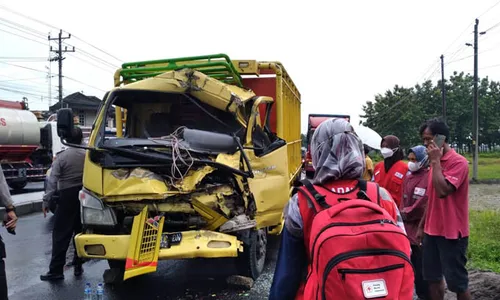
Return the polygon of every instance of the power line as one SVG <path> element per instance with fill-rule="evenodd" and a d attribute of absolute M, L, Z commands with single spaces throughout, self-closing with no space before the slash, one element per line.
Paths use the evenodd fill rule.
<path fill-rule="evenodd" d="M 106 72 L 107 73 L 113 73 L 114 71 L 115 70 L 108 69 L 104 69 L 103 66 L 96 65 L 89 61 L 79 57 L 75 55 L 67 54 L 70 56 L 74 58 L 84 62 L 95 67 L 96 68 L 100 69 Z"/>
<path fill-rule="evenodd" d="M 14 79 L 4 80 L 0 80 L 0 83 L 5 82 L 9 82 L 22 81 L 26 81 L 35 82 L 32 80 L 43 79 L 47 79 L 43 77 L 33 77 L 31 78 L 26 78 Z M 40 84 L 42 84 L 41 82 Z"/>
<path fill-rule="evenodd" d="M 500 1 L 497 2 L 485 11 L 480 15 L 476 18 L 478 19 L 484 15 L 499 4 L 500 4 Z"/>
<path fill-rule="evenodd" d="M 16 90 L 17 89 L 12 89 L 8 88 L 0 87 L 0 90 L 8 91 L 8 92 L 21 94 L 24 95 L 29 95 L 39 97 L 45 97 L 46 95 L 32 93 L 24 91 Z"/>
<path fill-rule="evenodd" d="M 46 92 L 47 91 L 42 91 L 36 87 L 35 86 L 17 85 L 12 85 L 12 83 L 0 83 L 0 87 L 15 89 L 16 89 L 24 91 L 36 93 L 40 93 L 45 94 Z"/>
<path fill-rule="evenodd" d="M 447 54 L 446 53 L 449 49 L 453 45 L 460 39 L 465 32 L 467 32 L 467 30 L 471 27 L 472 23 L 470 23 L 461 33 L 445 50 L 441 53 Z"/>
<path fill-rule="evenodd" d="M 50 28 L 56 29 L 57 30 L 59 28 L 45 22 L 32 17 L 26 15 L 9 8 L 3 5 L 0 5 L 0 9 L 2 9 L 23 17 L 33 21 L 44 25 Z M 124 61 L 114 56 L 100 48 L 74 35 L 73 34 L 74 37 L 82 42 L 111 57 L 121 62 Z"/>
<path fill-rule="evenodd" d="M 91 59 L 101 63 L 104 64 L 105 64 L 113 68 L 113 69 L 117 69 L 120 68 L 119 66 L 115 65 L 88 52 L 84 50 L 80 50 L 79 53 Z M 72 46 L 71 44 L 65 43 L 65 45 Z"/>
<path fill-rule="evenodd" d="M 82 84 L 86 86 L 103 92 L 108 92 L 106 91 L 91 85 L 87 84 L 83 82 L 67 76 L 64 77 L 75 82 Z"/>
<path fill-rule="evenodd" d="M 481 69 L 486 69 L 500 67 L 500 64 L 497 64 L 488 66 L 484 67 L 479 68 Z"/>
<path fill-rule="evenodd" d="M 74 36 L 75 38 L 88 45 L 104 53 L 120 62 L 122 62 L 124 61 L 111 54 L 91 44 L 83 40 L 76 36 Z"/>
<path fill-rule="evenodd" d="M 28 67 L 18 65 L 6 62 L 0 61 L 0 63 L 12 66 L 21 68 L 37 72 L 40 72 L 46 74 L 46 71 L 39 70 Z"/>
<path fill-rule="evenodd" d="M 58 28 L 54 26 L 47 23 L 34 18 L 23 14 L 13 10 L 3 5 L 0 5 L 0 8 L 10 12 L 14 14 L 18 15 L 31 20 L 52 28 L 55 29 L 57 29 Z"/>
<path fill-rule="evenodd" d="M 5 29 L 0 29 L 0 31 L 2 31 L 13 35 L 16 36 L 32 41 L 46 46 L 46 43 L 43 43 L 34 39 L 28 37 L 22 36 L 18 34 L 4 30 Z"/>
<path fill-rule="evenodd" d="M 484 32 L 488 32 L 499 26 L 500 26 L 500 22 L 499 22 L 495 24 L 489 28 L 485 30 L 484 31 Z"/>
<path fill-rule="evenodd" d="M 0 24 L 2 25 L 13 29 L 32 36 L 36 38 L 44 39 L 46 37 L 35 30 L 17 23 L 13 22 L 11 22 L 2 18 L 0 18 Z M 14 24 L 14 26 L 6 24 L 4 23 Z M 22 28 L 28 28 L 27 30 L 23 29 L 19 29 Z"/>

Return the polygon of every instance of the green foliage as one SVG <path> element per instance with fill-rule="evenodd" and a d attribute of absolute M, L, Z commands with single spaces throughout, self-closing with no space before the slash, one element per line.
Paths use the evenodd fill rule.
<path fill-rule="evenodd" d="M 440 80 L 435 86 L 432 81 L 427 81 L 422 84 L 418 84 L 410 88 L 396 86 L 391 90 L 386 91 L 384 95 L 378 94 L 373 101 L 368 101 L 363 107 L 364 114 L 359 117 L 365 118 L 363 125 L 373 128 L 383 136 L 390 134 L 396 135 L 400 138 L 403 147 L 407 148 L 421 143 L 418 131 L 421 124 L 426 120 L 433 117 L 438 117 L 442 116 Z M 447 102 L 447 122 L 450 128 L 450 142 L 455 143 L 460 146 L 470 144 L 472 132 L 472 119 L 473 77 L 469 74 L 455 72 L 445 83 Z M 487 77 L 480 81 L 478 92 L 479 114 L 479 141 L 484 144 L 492 145 L 500 139 L 500 83 L 491 81 Z"/>
<path fill-rule="evenodd" d="M 470 219 L 470 232 L 468 254 L 469 266 L 478 269 L 489 270 L 496 272 L 500 272 L 500 239 L 497 238 L 500 236 L 500 212 L 488 210 L 490 211 L 470 211 L 469 217 Z"/>
<path fill-rule="evenodd" d="M 307 147 L 307 139 L 306 135 L 302 134 L 301 135 L 301 147 Z"/>

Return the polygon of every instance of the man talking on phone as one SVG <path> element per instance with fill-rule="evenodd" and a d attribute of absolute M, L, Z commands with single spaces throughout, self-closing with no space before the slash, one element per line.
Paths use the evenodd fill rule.
<path fill-rule="evenodd" d="M 427 190 L 428 196 L 428 202 L 425 215 L 420 224 L 417 237 L 422 244 L 423 276 L 425 280 L 429 282 L 429 293 L 432 300 L 444 299 L 445 288 L 443 274 L 449 290 L 456 293 L 458 300 L 467 300 L 471 299 L 468 283 L 468 273 L 466 267 L 469 230 L 468 195 L 469 184 L 468 175 L 468 161 L 448 145 L 449 129 L 445 122 L 438 119 L 432 119 L 420 126 L 420 134 L 424 144 L 426 146 L 431 168 Z"/>

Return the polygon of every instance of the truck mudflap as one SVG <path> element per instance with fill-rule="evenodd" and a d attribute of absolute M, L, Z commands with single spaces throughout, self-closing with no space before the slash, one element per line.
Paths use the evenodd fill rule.
<path fill-rule="evenodd" d="M 125 265 L 124 280 L 137 276 L 149 273 L 156 272 L 157 268 L 162 232 L 164 221 L 164 217 L 149 218 L 148 215 L 147 205 L 139 215 L 135 216 L 130 237 L 129 247 Z"/>

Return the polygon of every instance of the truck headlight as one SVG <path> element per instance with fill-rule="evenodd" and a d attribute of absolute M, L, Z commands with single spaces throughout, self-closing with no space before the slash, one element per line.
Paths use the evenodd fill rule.
<path fill-rule="evenodd" d="M 82 224 L 87 225 L 112 226 L 117 225 L 116 217 L 114 211 L 110 208 L 104 205 L 102 201 L 98 198 L 89 193 L 87 190 L 84 189 L 79 192 L 79 197 L 81 204 L 81 220 Z"/>

